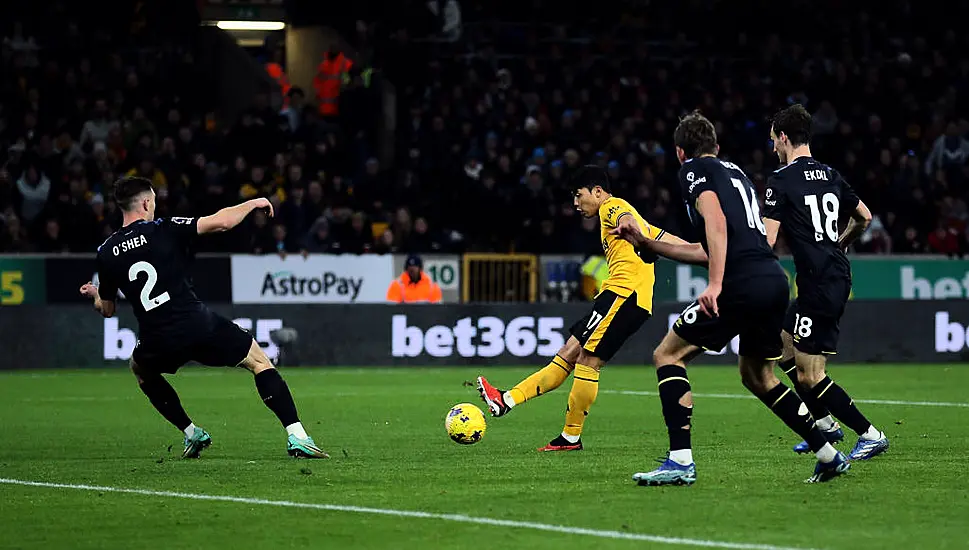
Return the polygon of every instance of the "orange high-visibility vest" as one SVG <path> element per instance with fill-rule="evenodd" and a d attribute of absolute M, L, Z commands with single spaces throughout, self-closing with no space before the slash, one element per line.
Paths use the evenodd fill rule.
<path fill-rule="evenodd" d="M 433 282 L 427 274 L 422 270 L 420 280 L 416 283 L 412 283 L 409 276 L 406 272 L 401 275 L 401 277 L 391 282 L 387 292 L 387 301 L 393 303 L 440 303 L 442 300 L 442 291 L 439 285 Z"/>
<path fill-rule="evenodd" d="M 265 68 L 270 77 L 274 79 L 280 87 L 282 94 L 283 105 L 288 107 L 289 100 L 288 93 L 292 86 L 291 85 L 285 72 L 280 64 L 273 62 L 266 64 Z"/>
<path fill-rule="evenodd" d="M 353 63 L 341 53 L 331 60 L 325 53 L 323 61 L 318 66 L 317 74 L 313 83 L 319 103 L 319 111 L 322 116 L 334 116 L 338 114 L 338 99 L 343 75 L 350 71 Z"/>

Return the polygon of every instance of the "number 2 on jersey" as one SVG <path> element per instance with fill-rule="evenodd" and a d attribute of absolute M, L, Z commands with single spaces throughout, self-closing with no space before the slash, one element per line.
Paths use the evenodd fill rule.
<path fill-rule="evenodd" d="M 147 280 L 140 294 L 140 300 L 143 307 L 146 312 L 151 310 L 169 301 L 170 297 L 169 292 L 164 292 L 152 299 L 150 295 L 156 285 L 158 277 L 156 268 L 151 264 L 145 261 L 139 261 L 132 265 L 129 270 L 129 281 L 134 282 L 137 280 L 140 273 L 147 273 Z"/>
<path fill-rule="evenodd" d="M 732 184 L 738 191 L 742 199 L 745 211 L 748 226 L 753 229 L 757 229 L 762 234 L 766 236 L 766 229 L 761 216 L 757 199 L 752 187 L 750 190 L 750 196 L 748 196 L 748 188 L 743 181 L 737 178 L 731 178 Z"/>
<path fill-rule="evenodd" d="M 837 222 L 838 222 L 839 204 L 838 197 L 833 193 L 825 193 L 821 199 L 821 205 L 820 209 L 817 195 L 808 195 L 804 197 L 805 204 L 809 207 L 817 241 L 822 240 L 822 234 L 826 234 L 829 239 L 836 242 L 839 236 Z M 824 223 L 822 228 L 821 211 L 822 209 L 825 216 Z"/>

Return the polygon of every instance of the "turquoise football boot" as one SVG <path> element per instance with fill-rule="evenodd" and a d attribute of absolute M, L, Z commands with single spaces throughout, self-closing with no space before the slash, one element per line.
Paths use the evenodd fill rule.
<path fill-rule="evenodd" d="M 202 451 L 211 445 L 212 441 L 210 436 L 206 431 L 196 426 L 191 437 L 185 437 L 184 442 L 184 449 L 182 454 L 182 458 L 199 458 Z"/>
<path fill-rule="evenodd" d="M 288 440 L 287 452 L 291 456 L 297 458 L 329 458 L 328 454 L 316 445 L 311 437 L 299 438 L 294 435 L 289 435 Z"/>

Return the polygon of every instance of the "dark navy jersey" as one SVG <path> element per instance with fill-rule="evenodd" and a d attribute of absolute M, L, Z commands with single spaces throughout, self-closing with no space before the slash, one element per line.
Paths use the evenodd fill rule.
<path fill-rule="evenodd" d="M 855 210 L 860 201 L 853 190 L 837 171 L 809 157 L 799 157 L 786 166 L 775 171 L 769 179 L 765 202 L 765 216 L 781 223 L 787 241 L 794 259 L 798 278 L 817 282 L 834 277 L 839 278 L 850 278 L 850 262 L 838 243 L 839 234 L 838 221 L 841 213 Z"/>
<path fill-rule="evenodd" d="M 709 253 L 704 221 L 696 207 L 698 198 L 706 191 L 713 191 L 717 196 L 726 219 L 727 231 L 727 247 L 724 280 L 734 280 L 755 275 L 782 273 L 776 257 L 766 241 L 766 232 L 761 215 L 758 199 L 753 185 L 741 169 L 732 163 L 720 160 L 714 157 L 698 157 L 684 163 L 679 172 L 679 180 L 691 222 L 696 227 L 703 249 Z"/>
<path fill-rule="evenodd" d="M 99 285 L 98 293 L 102 300 L 116 300 L 119 289 L 131 304 L 139 324 L 140 336 L 143 340 L 161 340 L 183 336 L 200 313 L 207 311 L 195 293 L 188 274 L 190 259 L 189 245 L 197 236 L 197 218 L 174 217 L 169 219 L 158 219 L 152 222 L 138 221 L 122 228 L 109 237 L 98 249 L 97 262 Z"/>

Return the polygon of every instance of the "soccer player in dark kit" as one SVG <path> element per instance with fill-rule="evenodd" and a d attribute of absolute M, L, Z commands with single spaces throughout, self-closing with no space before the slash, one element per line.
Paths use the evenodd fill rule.
<path fill-rule="evenodd" d="M 272 206 L 266 198 L 254 199 L 201 218 L 175 217 L 155 220 L 155 193 L 149 179 L 126 176 L 115 183 L 115 199 L 123 214 L 123 226 L 98 248 L 97 263 L 100 287 L 88 282 L 79 291 L 94 301 L 94 307 L 105 317 L 114 316 L 119 289 L 130 302 L 139 325 L 139 339 L 131 360 L 131 368 L 143 393 L 163 417 L 184 433 L 183 458 L 196 458 L 213 441 L 208 433 L 193 423 L 183 408 L 178 395 L 162 374 L 174 374 L 185 362 L 196 361 L 207 366 L 241 366 L 253 373 L 257 390 L 267 407 L 275 413 L 288 433 L 288 455 L 300 458 L 328 458 L 327 454 L 316 445 L 299 420 L 295 403 L 287 385 L 259 345 L 249 334 L 227 319 L 209 310 L 196 296 L 188 275 L 189 247 L 198 236 L 226 231 L 238 226 L 254 209 L 267 208 L 272 216 Z"/>
<path fill-rule="evenodd" d="M 861 413 L 847 393 L 826 374 L 827 358 L 837 353 L 840 319 L 846 307 L 852 286 L 850 264 L 844 250 L 865 231 L 871 219 L 870 211 L 836 170 L 815 160 L 810 151 L 812 117 L 803 106 L 796 104 L 782 110 L 774 117 L 771 132 L 775 152 L 782 166 L 769 179 L 765 202 L 765 222 L 768 244 L 773 246 L 782 227 L 796 266 L 798 296 L 791 302 L 784 324 L 784 356 L 780 365 L 792 381 L 825 437 L 834 444 L 845 436 L 832 415 L 858 434 L 858 441 L 849 455 L 849 460 L 866 460 L 884 452 L 889 446 L 888 438 Z M 839 233 L 838 220 L 842 212 L 849 212 L 848 225 L 843 233 Z M 810 452 L 805 441 L 793 447 L 797 453 Z"/>
<path fill-rule="evenodd" d="M 851 464 L 824 438 L 800 397 L 773 375 L 776 361 L 781 358 L 783 347 L 780 334 L 789 299 L 788 279 L 768 244 L 754 187 L 745 174 L 735 165 L 718 159 L 719 146 L 713 124 L 697 112 L 682 118 L 674 133 L 675 150 L 682 165 L 678 177 L 690 219 L 700 235 L 700 242 L 679 246 L 650 239 L 635 227 L 620 227 L 613 231 L 656 253 L 683 262 L 709 266 L 709 286 L 682 313 L 654 353 L 660 398 L 670 441 L 668 458 L 654 471 L 636 473 L 632 478 L 641 485 L 689 485 L 697 480 L 691 445 L 692 393 L 685 365 L 705 350 L 720 350 L 734 337 L 740 335 L 739 364 L 743 384 L 789 427 L 807 441 L 818 460 L 811 482 L 824 482 L 847 471 Z"/>

